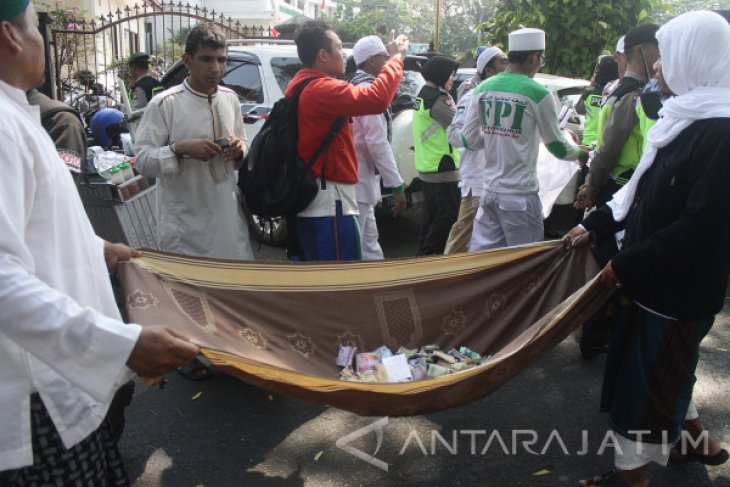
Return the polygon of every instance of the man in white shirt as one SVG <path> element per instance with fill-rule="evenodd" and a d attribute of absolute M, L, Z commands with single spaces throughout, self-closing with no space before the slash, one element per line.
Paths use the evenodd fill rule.
<path fill-rule="evenodd" d="M 390 144 L 391 132 L 391 112 L 387 110 L 384 114 L 368 115 L 353 118 L 352 130 L 356 156 L 358 163 L 358 182 L 355 189 L 359 212 L 358 218 L 361 234 L 362 260 L 377 260 L 385 258 L 378 242 L 378 232 L 373 208 L 381 200 L 380 179 L 386 188 L 392 188 L 394 204 L 392 211 L 394 216 L 400 215 L 406 206 L 404 181 L 400 175 Z M 384 44 L 378 36 L 372 35 L 360 39 L 353 48 L 353 57 L 358 68 L 350 82 L 354 85 L 369 86 L 380 73 L 390 57 Z"/>
<path fill-rule="evenodd" d="M 470 149 L 483 148 L 486 161 L 483 192 L 475 219 L 469 250 L 474 251 L 531 243 L 544 239 L 542 209 L 538 194 L 537 163 L 538 148 L 541 139 L 552 154 L 560 159 L 587 161 L 587 152 L 566 139 L 559 128 L 556 103 L 549 90 L 532 79 L 545 63 L 545 32 L 539 29 L 523 28 L 509 34 L 509 64 L 505 71 L 487 80 L 474 89 L 462 131 L 463 147 Z"/>
<path fill-rule="evenodd" d="M 485 160 L 483 148 L 472 150 L 464 148 L 461 139 L 461 130 L 464 124 L 467 109 L 471 101 L 473 89 L 486 79 L 504 71 L 507 66 L 507 57 L 499 47 L 489 46 L 482 50 L 477 60 L 477 73 L 470 81 L 480 80 L 477 84 L 462 91 L 463 84 L 458 88 L 462 94 L 457 103 L 457 109 L 455 117 L 447 129 L 447 137 L 450 144 L 460 149 L 459 185 L 462 197 L 457 221 L 452 225 L 443 254 L 448 254 L 468 251 L 468 246 L 471 239 L 474 219 L 478 208 L 481 195 L 484 175 Z"/>
<path fill-rule="evenodd" d="M 107 272 L 136 254 L 127 246 L 106 243 L 95 235 L 67 169 L 41 125 L 38 108 L 28 104 L 25 92 L 42 83 L 44 75 L 43 41 L 37 27 L 37 15 L 28 0 L 6 0 L 0 3 L 0 80 L 0 164 L 4 172 L 0 184 L 0 368 L 0 484 L 9 486 L 38 484 L 67 485 L 74 483 L 98 485 L 97 479 L 106 478 L 124 486 L 126 476 L 107 424 L 102 422 L 118 385 L 128 380 L 129 368 L 143 376 L 156 376 L 186 363 L 196 356 L 198 348 L 166 328 L 122 324 Z M 85 456 L 93 461 L 78 461 Z"/>
<path fill-rule="evenodd" d="M 252 260 L 253 255 L 249 240 L 247 224 L 241 208 L 235 173 L 247 151 L 245 134 L 239 100 L 235 92 L 219 85 L 227 64 L 225 37 L 219 29 L 206 25 L 196 25 L 188 35 L 183 59 L 191 75 L 182 84 L 168 89 L 157 96 L 147 105 L 137 133 L 135 151 L 137 155 L 136 166 L 142 175 L 157 178 L 157 222 L 158 242 L 162 250 L 197 256 L 236 260 Z"/>

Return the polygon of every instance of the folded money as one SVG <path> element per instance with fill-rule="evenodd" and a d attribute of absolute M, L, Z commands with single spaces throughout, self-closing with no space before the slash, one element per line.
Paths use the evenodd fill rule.
<path fill-rule="evenodd" d="M 467 347 L 462 346 L 459 350 L 460 353 L 472 359 L 481 359 L 481 355 L 471 350 Z"/>
<path fill-rule="evenodd" d="M 340 380 L 358 382 L 360 382 L 360 378 L 350 367 L 346 367 L 348 368 L 343 369 L 340 376 Z"/>
<path fill-rule="evenodd" d="M 408 349 L 402 346 L 398 349 L 397 354 L 401 354 L 405 355 L 407 359 L 410 359 L 418 354 L 418 350 L 416 349 Z"/>
<path fill-rule="evenodd" d="M 357 354 L 357 347 L 352 347 L 340 345 L 336 362 L 337 365 L 341 367 L 351 367 L 354 359 Z"/>
<path fill-rule="evenodd" d="M 378 355 L 379 355 L 381 359 L 385 357 L 389 357 L 393 355 L 392 351 L 386 346 L 384 345 L 371 352 Z"/>
<path fill-rule="evenodd" d="M 356 355 L 356 369 L 358 373 L 362 375 L 365 372 L 374 369 L 382 361 L 379 355 L 375 353 L 360 353 Z"/>
<path fill-rule="evenodd" d="M 457 361 L 457 359 L 453 356 L 440 350 L 435 350 L 432 352 L 432 356 L 442 360 L 451 364 Z"/>
<path fill-rule="evenodd" d="M 431 378 L 439 377 L 447 375 L 453 372 L 449 368 L 434 364 L 429 364 L 427 371 L 427 376 Z"/>

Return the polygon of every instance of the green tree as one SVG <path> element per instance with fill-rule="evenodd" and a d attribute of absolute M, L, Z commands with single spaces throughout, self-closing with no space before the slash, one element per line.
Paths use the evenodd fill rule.
<path fill-rule="evenodd" d="M 508 33 L 522 26 L 540 28 L 546 31 L 546 54 L 547 62 L 544 72 L 587 78 L 591 75 L 597 55 L 612 52 L 617 39 L 638 23 L 651 20 L 650 14 L 653 10 L 652 0 L 614 0 L 610 2 L 603 0 L 500 0 L 495 16 L 483 24 L 486 41 L 507 47 Z"/>
<path fill-rule="evenodd" d="M 479 42 L 479 27 L 486 21 L 494 15 L 498 4 L 497 0 L 443 0 L 442 24 L 440 34 L 440 51 L 454 55 L 458 55 L 467 51 L 474 51 Z"/>
<path fill-rule="evenodd" d="M 390 30 L 407 34 L 412 42 L 429 43 L 434 40 L 435 10 L 435 0 L 343 0 L 338 3 L 338 9 L 332 19 L 342 40 L 346 42 L 354 42 L 365 35 L 378 34 L 385 40 Z M 478 39 L 478 28 L 494 11 L 497 0 L 442 0 L 440 43 L 439 50 L 453 56 L 476 47 Z"/>
<path fill-rule="evenodd" d="M 685 12 L 701 10 L 718 10 L 730 8 L 730 4 L 727 0 L 723 1 L 711 0 L 665 0 L 656 2 L 652 16 L 661 24 Z"/>

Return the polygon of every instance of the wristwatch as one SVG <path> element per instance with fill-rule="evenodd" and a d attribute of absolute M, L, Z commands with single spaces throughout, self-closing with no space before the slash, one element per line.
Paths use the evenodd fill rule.
<path fill-rule="evenodd" d="M 168 146 L 173 153 L 173 154 L 177 155 L 175 149 L 175 147 L 176 143 L 174 142 L 170 144 Z"/>

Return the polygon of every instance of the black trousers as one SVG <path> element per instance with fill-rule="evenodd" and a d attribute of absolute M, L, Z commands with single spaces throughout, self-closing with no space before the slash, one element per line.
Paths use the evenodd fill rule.
<path fill-rule="evenodd" d="M 418 255 L 443 254 L 451 227 L 457 220 L 461 198 L 461 194 L 457 182 L 435 183 L 422 182 L 425 204 L 424 215 L 422 224 L 420 245 Z"/>

